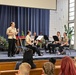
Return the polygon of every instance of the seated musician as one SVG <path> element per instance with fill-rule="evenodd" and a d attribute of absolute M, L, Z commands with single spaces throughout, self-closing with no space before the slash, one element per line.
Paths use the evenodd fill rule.
<path fill-rule="evenodd" d="M 67 33 L 64 32 L 63 35 L 64 36 L 60 46 L 59 51 L 60 52 L 59 55 L 60 53 L 63 54 L 64 53 L 63 48 L 69 46 L 68 40 Z"/>
<path fill-rule="evenodd" d="M 38 46 L 38 40 L 36 40 L 38 36 L 37 35 L 35 31 L 33 35 L 34 35 L 34 45 Z"/>
<path fill-rule="evenodd" d="M 34 44 L 30 41 L 32 41 L 30 36 L 31 34 L 31 32 L 29 31 L 27 32 L 26 41 L 26 47 L 27 47 L 33 50 L 33 54 L 34 53 L 36 52 L 40 57 L 41 55 L 40 50 L 36 49 L 38 48 L 32 45 Z"/>
<path fill-rule="evenodd" d="M 49 53 L 50 53 L 54 52 L 52 53 L 55 53 L 55 47 L 59 47 L 61 43 L 61 36 L 59 31 L 57 32 L 57 36 L 59 40 L 60 41 L 55 41 L 52 43 L 48 44 Z M 52 50 L 52 52 L 50 51 Z"/>
<path fill-rule="evenodd" d="M 34 37 L 34 44 L 37 48 L 41 47 L 42 49 L 44 41 L 44 36 L 42 35 L 38 35 L 38 37 L 35 31 L 33 35 Z"/>

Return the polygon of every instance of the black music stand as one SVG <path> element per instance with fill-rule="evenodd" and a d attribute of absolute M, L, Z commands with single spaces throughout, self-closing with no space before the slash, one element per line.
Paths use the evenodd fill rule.
<path fill-rule="evenodd" d="M 59 38 L 57 36 L 53 36 L 54 41 L 59 41 Z"/>

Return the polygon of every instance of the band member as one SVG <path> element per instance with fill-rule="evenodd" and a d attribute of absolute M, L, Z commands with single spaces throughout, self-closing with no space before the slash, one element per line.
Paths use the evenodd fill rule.
<path fill-rule="evenodd" d="M 38 37 L 35 31 L 33 35 L 34 35 L 34 45 L 38 47 L 40 47 L 40 45 L 38 45 L 39 41 L 37 39 Z"/>
<path fill-rule="evenodd" d="M 34 35 L 34 41 L 36 41 L 37 37 L 38 37 L 35 31 L 33 35 Z"/>
<path fill-rule="evenodd" d="M 64 36 L 60 46 L 59 52 L 61 53 L 57 53 L 59 54 L 62 53 L 60 54 L 64 54 L 63 48 L 69 46 L 69 45 L 68 41 L 69 42 L 67 35 L 68 34 L 64 32 L 63 35 Z"/>
<path fill-rule="evenodd" d="M 34 44 L 30 41 L 32 41 L 30 36 L 31 34 L 31 32 L 29 31 L 27 32 L 26 41 L 26 45 L 25 43 L 26 47 L 27 47 L 33 50 L 33 53 L 37 52 L 36 53 L 40 56 L 41 56 L 40 51 L 36 48 L 38 47 L 32 46 Z"/>
<path fill-rule="evenodd" d="M 10 27 L 8 27 L 6 33 L 8 36 L 8 41 L 9 45 L 8 52 L 8 57 L 13 56 L 14 56 L 15 51 L 14 53 L 15 47 L 16 36 L 19 32 L 19 29 L 16 29 L 15 26 L 15 22 L 11 22 L 10 25 Z"/>
<path fill-rule="evenodd" d="M 59 31 L 57 32 L 57 36 L 59 40 L 60 41 L 55 41 L 52 43 L 48 44 L 49 53 L 51 53 L 51 49 L 54 54 L 55 52 L 55 47 L 59 47 L 61 44 L 61 36 Z"/>

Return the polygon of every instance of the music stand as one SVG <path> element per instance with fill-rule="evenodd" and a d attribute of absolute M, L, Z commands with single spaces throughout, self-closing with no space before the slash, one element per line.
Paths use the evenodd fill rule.
<path fill-rule="evenodd" d="M 43 36 L 41 35 L 39 36 L 38 36 L 36 40 L 42 40 Z"/>
<path fill-rule="evenodd" d="M 59 38 L 57 36 L 53 36 L 54 41 L 59 41 Z"/>

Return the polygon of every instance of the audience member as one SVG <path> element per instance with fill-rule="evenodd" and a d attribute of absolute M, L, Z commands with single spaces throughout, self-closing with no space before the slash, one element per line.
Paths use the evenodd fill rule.
<path fill-rule="evenodd" d="M 18 74 L 15 75 L 29 75 L 30 69 L 31 71 L 31 66 L 27 63 L 22 63 L 19 67 L 19 69 Z"/>
<path fill-rule="evenodd" d="M 21 62 L 17 62 L 15 69 L 16 70 L 20 69 L 19 68 L 19 66 L 21 63 L 25 63 L 26 62 L 30 64 L 31 65 L 31 69 L 37 68 L 36 67 L 36 66 L 33 61 L 33 55 L 32 50 L 28 50 L 30 51 L 25 51 L 23 56 L 23 60 Z"/>
<path fill-rule="evenodd" d="M 72 60 L 73 59 L 68 56 L 64 56 L 66 57 L 63 57 L 61 64 L 61 67 L 59 75 L 76 75 L 76 69 L 74 63 L 74 61 Z"/>
<path fill-rule="evenodd" d="M 74 57 L 74 62 L 76 68 L 76 57 Z"/>
<path fill-rule="evenodd" d="M 43 74 L 41 75 L 54 75 L 54 67 L 53 63 L 49 62 L 45 62 L 47 63 L 44 63 L 43 68 Z"/>
<path fill-rule="evenodd" d="M 24 63 L 25 62 L 29 63 L 31 65 L 31 69 L 37 68 L 36 67 L 36 66 L 33 61 L 33 54 L 32 50 L 30 50 L 26 52 L 26 50 L 24 53 L 22 62 Z"/>
<path fill-rule="evenodd" d="M 54 64 L 55 66 L 56 60 L 55 58 L 50 58 L 49 61 L 50 62 Z"/>

